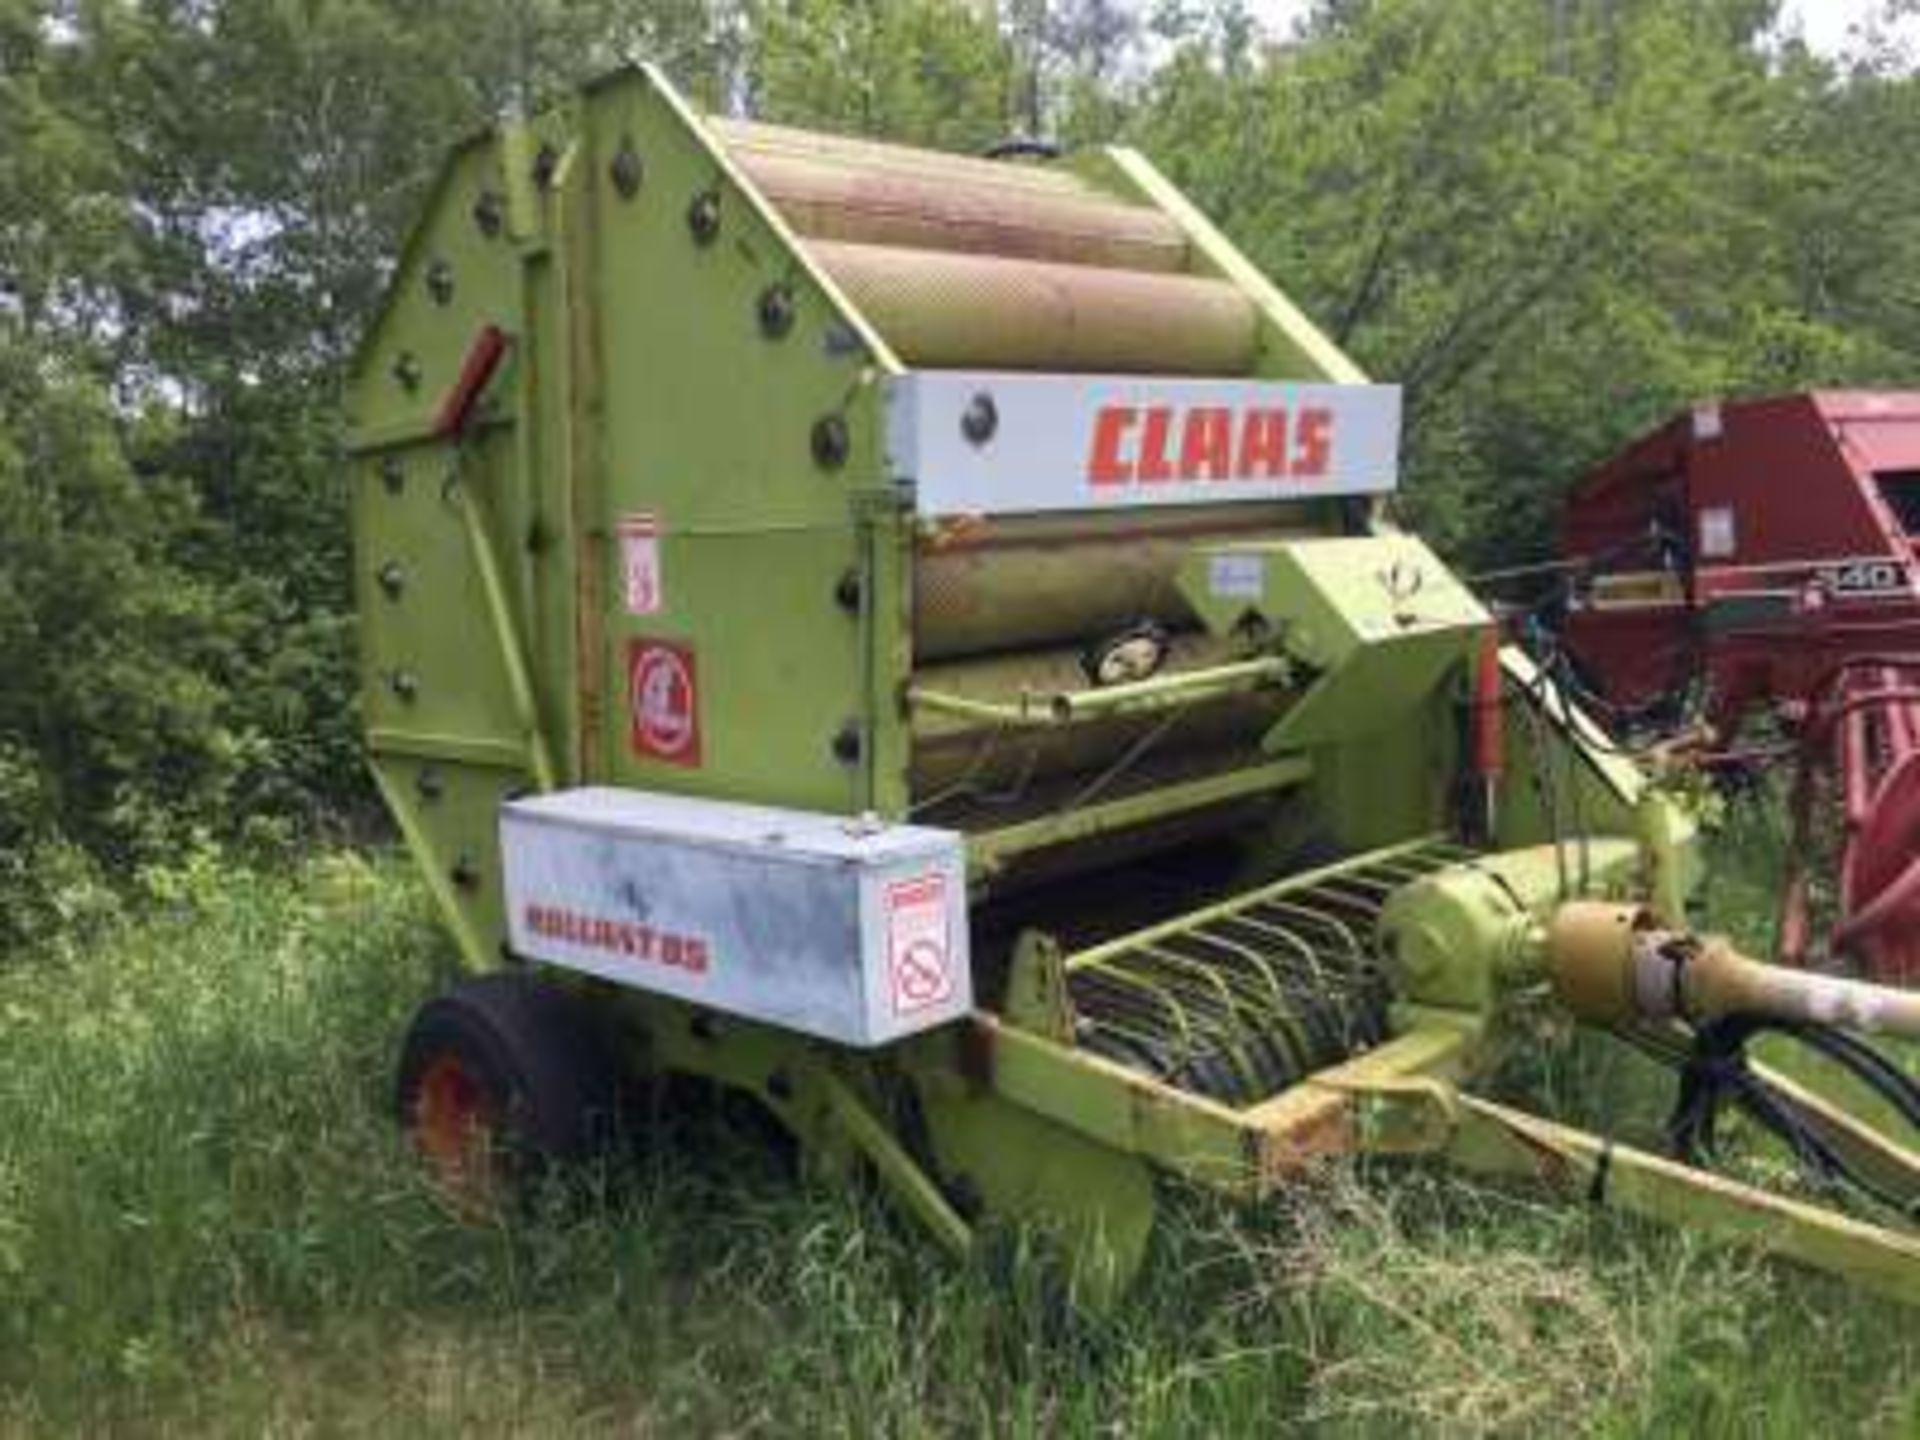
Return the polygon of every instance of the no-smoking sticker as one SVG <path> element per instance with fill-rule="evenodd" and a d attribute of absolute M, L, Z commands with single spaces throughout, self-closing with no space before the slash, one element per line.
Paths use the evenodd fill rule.
<path fill-rule="evenodd" d="M 946 875 L 937 872 L 889 884 L 886 889 L 888 964 L 894 1013 L 906 1016 L 944 1003 L 953 998 L 954 986 Z"/>
<path fill-rule="evenodd" d="M 690 647 L 660 640 L 636 638 L 628 643 L 628 683 L 631 747 L 637 755 L 685 767 L 699 767 L 702 758 L 695 657 Z"/>

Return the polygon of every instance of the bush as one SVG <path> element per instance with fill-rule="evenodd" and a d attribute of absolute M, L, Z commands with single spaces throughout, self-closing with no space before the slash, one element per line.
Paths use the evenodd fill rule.
<path fill-rule="evenodd" d="M 0 943 L 18 940 L 62 916 L 78 889 L 166 855 L 195 827 L 222 820 L 239 767 L 235 738 L 222 719 L 224 691 L 215 677 L 219 655 L 232 646 L 236 621 L 217 590 L 177 565 L 173 552 L 197 521 L 184 491 L 163 476 L 136 476 L 123 444 L 118 416 L 97 384 L 58 353 L 0 335 L 0 675 L 0 800 Z"/>

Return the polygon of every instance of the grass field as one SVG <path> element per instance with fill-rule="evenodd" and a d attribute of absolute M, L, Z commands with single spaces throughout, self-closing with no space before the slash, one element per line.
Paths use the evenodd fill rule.
<path fill-rule="evenodd" d="M 1039 1236 L 1004 1234 L 977 1262 L 956 1267 L 872 1201 L 800 1188 L 752 1137 L 712 1120 L 690 1125 L 602 1179 L 596 1195 L 503 1228 L 463 1228 L 440 1214 L 399 1150 L 388 1114 L 391 1059 L 410 1010 L 452 962 L 420 894 L 399 863 L 331 858 L 292 876 L 256 877 L 200 862 L 159 880 L 156 913 L 84 947 L 0 958 L 0 1432 L 25 1434 L 1228 1435 L 1316 1434 L 1897 1435 L 1920 1428 L 1920 1377 L 1910 1313 L 1692 1238 L 1460 1183 L 1420 1168 L 1337 1173 L 1262 1215 L 1230 1212 L 1196 1195 L 1173 1195 L 1148 1278 L 1115 1314 L 1089 1317 L 1059 1303 Z M 1647 1086 L 1624 1066 L 1583 1046 L 1530 1071 L 1529 1088 L 1583 1091 L 1581 1109 L 1644 1128 Z M 1750 912 L 1764 899 L 1764 879 L 1718 884 L 1715 903 Z"/>

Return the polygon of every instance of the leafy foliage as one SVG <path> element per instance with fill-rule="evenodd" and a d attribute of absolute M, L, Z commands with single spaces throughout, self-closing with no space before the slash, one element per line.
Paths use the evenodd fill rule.
<path fill-rule="evenodd" d="M 221 662 L 233 643 L 232 618 L 223 614 L 215 588 L 180 565 L 177 550 L 193 525 L 192 494 L 170 477 L 134 475 L 106 397 L 56 353 L 0 341 L 0 674 L 0 880 L 13 902 L 0 912 L 0 932 L 25 930 L 61 905 L 82 852 L 109 866 L 127 866 L 162 852 L 195 823 L 211 823 L 234 782 L 239 756 L 222 714 Z"/>
<path fill-rule="evenodd" d="M 1003 137 L 1007 104 L 1008 58 L 998 31 L 974 10 L 942 0 L 903 0 L 887 5 L 849 4 L 842 0 L 773 0 L 750 9 L 749 77 L 756 110 L 792 123 L 965 151 L 977 150 Z"/>
<path fill-rule="evenodd" d="M 1407 386 L 1413 518 L 1443 543 L 1477 558 L 1522 556 L 1548 542 L 1558 487 L 1642 428 L 1701 396 L 1822 384 L 1898 383 L 1915 362 L 1861 285 L 1899 234 L 1899 220 L 1864 237 L 1853 234 L 1849 177 L 1904 190 L 1897 166 L 1848 154 L 1881 145 L 1920 114 L 1911 77 L 1841 76 L 1799 52 L 1776 58 L 1762 46 L 1773 7 L 1749 3 L 1560 5 L 1514 0 L 1465 5 L 1420 0 L 1322 6 L 1301 48 L 1282 59 L 1190 45 L 1154 78 L 1133 133 L 1373 372 Z M 1868 141 L 1834 118 L 1870 102 L 1889 111 Z"/>

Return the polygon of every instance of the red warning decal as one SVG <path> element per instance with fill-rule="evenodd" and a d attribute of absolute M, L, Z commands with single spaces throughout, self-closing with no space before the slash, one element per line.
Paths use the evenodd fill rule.
<path fill-rule="evenodd" d="M 909 1015 L 949 1001 L 955 993 L 945 874 L 932 872 L 886 886 L 888 951 L 892 998 L 896 1014 Z"/>
<path fill-rule="evenodd" d="M 690 647 L 667 641 L 635 637 L 628 644 L 628 689 L 631 720 L 630 741 L 633 751 L 642 757 L 696 769 L 702 763 L 695 653 Z"/>

